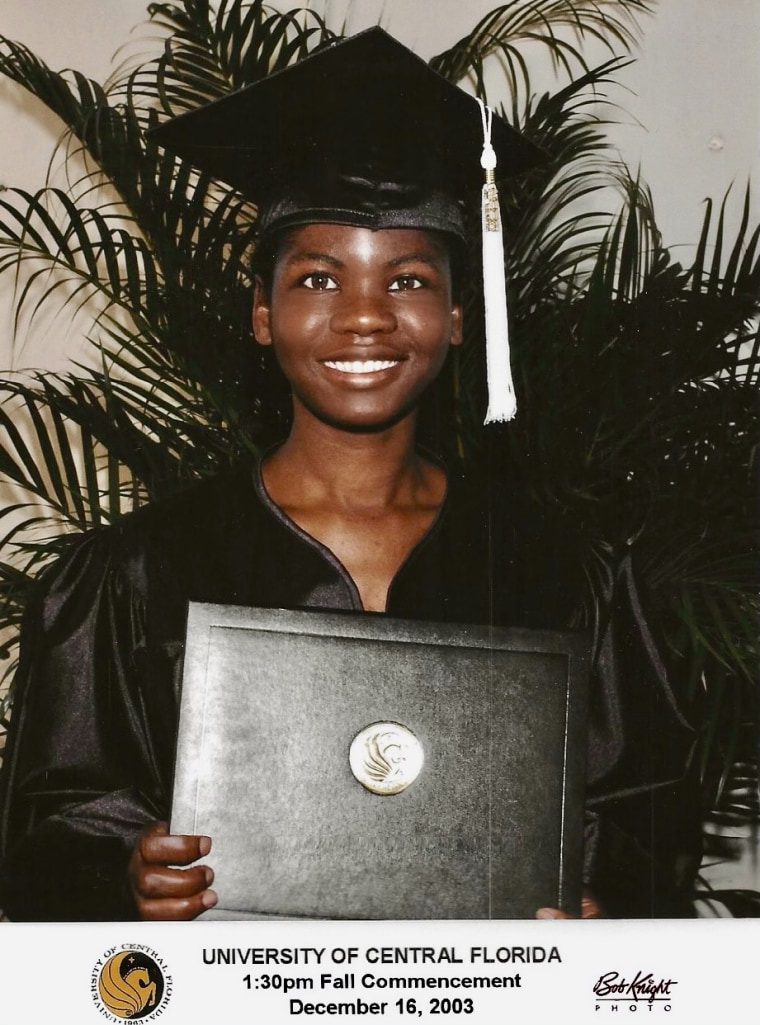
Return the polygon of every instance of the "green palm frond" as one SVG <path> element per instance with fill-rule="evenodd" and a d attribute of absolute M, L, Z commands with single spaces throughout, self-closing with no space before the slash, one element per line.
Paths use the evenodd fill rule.
<path fill-rule="evenodd" d="M 145 99 L 158 104 L 165 115 L 173 115 L 196 107 L 251 83 L 290 64 L 336 38 L 319 14 L 309 9 L 299 9 L 286 13 L 277 12 L 259 0 L 249 3 L 224 0 L 214 8 L 201 0 L 185 0 L 181 8 L 173 4 L 155 3 L 149 8 L 152 21 L 168 32 L 167 46 L 160 57 L 138 68 L 116 84 L 115 93 L 126 95 L 130 106 L 138 110 Z"/>
<path fill-rule="evenodd" d="M 431 66 L 454 82 L 472 76 L 479 96 L 485 99 L 485 62 L 492 57 L 497 57 L 507 79 L 508 93 L 515 99 L 529 97 L 531 92 L 530 68 L 524 54 L 525 43 L 537 44 L 547 50 L 558 69 L 571 78 L 580 71 L 589 71 L 582 47 L 586 40 L 599 41 L 613 53 L 628 52 L 639 38 L 638 18 L 651 12 L 654 4 L 646 0 L 526 0 L 522 3 L 507 3 L 496 8 L 483 18 L 468 35 L 431 61 Z"/>
<path fill-rule="evenodd" d="M 105 105 L 105 92 L 100 84 L 74 70 L 54 72 L 39 58 L 22 44 L 0 36 L 0 74 L 22 86 L 34 95 L 70 129 L 86 124 L 91 116 Z"/>
<path fill-rule="evenodd" d="M 131 234 L 118 223 L 119 219 L 96 208 L 84 209 L 77 207 L 64 191 L 47 188 L 33 195 L 21 190 L 9 189 L 0 200 L 2 231 L 0 238 L 0 274 L 13 272 L 18 286 L 15 314 L 16 327 L 32 302 L 31 317 L 57 292 L 64 292 L 63 305 L 73 304 L 76 308 L 97 299 L 102 310 L 120 311 L 141 324 L 146 331 L 152 319 L 159 315 L 157 273 L 152 253 L 142 238 Z"/>
<path fill-rule="evenodd" d="M 123 477 L 122 470 L 126 468 L 91 430 L 92 423 L 88 411 L 92 401 L 92 393 L 81 381 L 72 380 L 68 395 L 56 387 L 55 379 L 51 375 L 32 385 L 22 382 L 3 382 L 0 388 L 3 406 L 0 410 L 0 427 L 3 443 L 0 452 L 0 468 L 4 477 L 24 493 L 26 500 L 36 499 L 45 509 L 46 520 L 54 519 L 59 529 L 82 531 L 117 518 L 122 512 L 121 505 L 125 490 L 131 491 L 134 482 Z M 79 402 L 76 419 L 67 416 L 67 398 Z M 27 426 L 26 433 L 18 428 L 17 421 Z M 118 426 L 115 422 L 110 425 L 113 432 Z M 7 534 L 2 540 L 7 544 L 10 538 Z"/>

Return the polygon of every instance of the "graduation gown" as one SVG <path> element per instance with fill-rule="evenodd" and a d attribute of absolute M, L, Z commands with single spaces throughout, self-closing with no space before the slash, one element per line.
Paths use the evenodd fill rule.
<path fill-rule="evenodd" d="M 188 600 L 263 607 L 362 610 L 357 588 L 334 554 L 295 525 L 268 497 L 257 469 L 245 468 L 196 486 L 186 493 L 137 511 L 113 526 L 88 533 L 42 577 L 30 602 L 24 623 L 16 695 L 1 779 L 0 906 L 15 920 L 119 920 L 136 916 L 125 875 L 134 840 L 150 821 L 169 818 L 186 614 Z M 693 734 L 679 711 L 627 557 L 611 570 L 605 615 L 594 639 L 585 876 L 612 915 L 647 916 L 688 914 L 687 890 L 698 861 L 700 831 L 696 792 L 684 772 Z M 566 629 L 582 583 L 572 558 L 573 546 L 517 495 L 453 478 L 436 521 L 399 570 L 388 593 L 387 613 L 400 618 Z"/>

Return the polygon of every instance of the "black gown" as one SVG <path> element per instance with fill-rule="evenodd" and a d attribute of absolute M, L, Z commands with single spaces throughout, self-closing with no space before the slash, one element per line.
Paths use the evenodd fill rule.
<path fill-rule="evenodd" d="M 362 609 L 357 588 L 336 557 L 292 522 L 267 496 L 258 471 L 248 468 L 202 484 L 170 500 L 140 509 L 114 526 L 88 533 L 42 577 L 30 602 L 23 627 L 16 696 L 2 773 L 0 907 L 14 920 L 116 920 L 136 917 L 126 882 L 126 868 L 135 838 L 150 821 L 169 817 L 187 600 L 276 608 Z M 588 772 L 586 877 L 610 914 L 618 916 L 675 916 L 689 913 L 688 889 L 698 861 L 700 828 L 696 792 L 685 770 L 694 735 L 679 712 L 636 588 L 629 556 L 611 573 L 608 611 L 595 639 Z M 520 498 L 455 478 L 434 524 L 397 573 L 388 595 L 387 614 L 404 618 L 565 629 L 581 583 L 571 557 L 573 546 Z"/>

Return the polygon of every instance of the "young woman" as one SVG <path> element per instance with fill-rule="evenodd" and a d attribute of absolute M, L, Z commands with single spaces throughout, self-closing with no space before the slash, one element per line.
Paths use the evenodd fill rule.
<path fill-rule="evenodd" d="M 252 329 L 258 344 L 272 346 L 294 397 L 289 437 L 257 463 L 85 537 L 44 579 L 29 608 L 11 736 L 4 770 L 3 851 L 0 902 L 13 919 L 192 918 L 216 903 L 212 868 L 191 864 L 209 851 L 213 838 L 169 835 L 167 830 L 186 609 L 189 600 L 264 607 L 346 609 L 443 622 L 566 628 L 582 585 L 561 527 L 547 524 L 516 487 L 487 480 L 473 487 L 416 445 L 419 400 L 439 374 L 451 346 L 463 340 L 459 282 L 466 196 L 478 187 L 482 130 L 478 106 L 382 33 L 367 33 L 160 130 L 160 141 L 260 201 L 260 233 Z M 691 736 L 679 713 L 639 598 L 629 559 L 612 571 L 607 609 L 596 638 L 589 772 L 588 884 L 612 914 L 685 914 L 684 894 L 697 852 L 698 825 L 682 778 Z M 504 123 L 494 123 L 494 147 L 514 171 L 531 152 Z M 599 913 L 589 896 L 583 914 Z"/>

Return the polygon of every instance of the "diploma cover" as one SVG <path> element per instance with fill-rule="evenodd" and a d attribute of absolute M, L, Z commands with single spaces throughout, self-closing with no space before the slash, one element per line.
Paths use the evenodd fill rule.
<path fill-rule="evenodd" d="M 532 918 L 540 906 L 557 906 L 577 914 L 581 890 L 587 658 L 587 641 L 581 634 L 396 620 L 382 615 L 260 609 L 192 603 L 189 610 L 171 832 L 210 835 L 218 905 L 213 917 L 301 917 L 363 919 Z M 398 778 L 401 791 L 387 789 Z"/>

